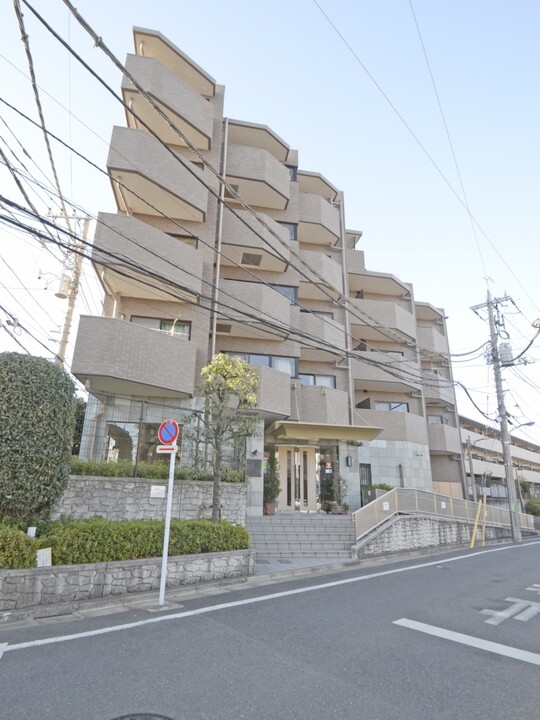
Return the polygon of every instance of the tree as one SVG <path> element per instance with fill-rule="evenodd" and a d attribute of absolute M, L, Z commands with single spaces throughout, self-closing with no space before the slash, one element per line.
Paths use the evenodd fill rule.
<path fill-rule="evenodd" d="M 259 384 L 259 376 L 243 359 L 220 353 L 214 356 L 211 362 L 201 370 L 202 383 L 199 389 L 204 399 L 204 410 L 200 418 L 202 429 L 201 438 L 211 450 L 211 463 L 213 478 L 212 522 L 219 520 L 220 507 L 221 485 L 225 450 L 229 444 L 234 444 L 252 435 L 255 429 L 256 418 L 250 411 L 257 405 L 257 392 Z"/>
<path fill-rule="evenodd" d="M 65 489 L 69 477 L 70 459 L 74 427 L 74 384 L 65 371 L 43 358 L 15 353 L 0 353 L 0 516 L 22 517 L 43 516 L 48 514 Z"/>

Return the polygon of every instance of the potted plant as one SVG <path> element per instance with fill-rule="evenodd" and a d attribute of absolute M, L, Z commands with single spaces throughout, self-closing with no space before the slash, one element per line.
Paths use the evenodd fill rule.
<path fill-rule="evenodd" d="M 268 457 L 266 470 L 264 474 L 263 485 L 263 501 L 265 514 L 274 516 L 276 508 L 276 500 L 281 490 L 279 474 L 279 465 L 275 451 L 272 448 L 268 453 Z"/>
<path fill-rule="evenodd" d="M 333 514 L 346 514 L 349 509 L 348 505 L 346 502 L 348 489 L 347 480 L 340 475 L 334 476 L 333 483 L 334 495 L 335 501 L 331 503 L 330 510 Z"/>

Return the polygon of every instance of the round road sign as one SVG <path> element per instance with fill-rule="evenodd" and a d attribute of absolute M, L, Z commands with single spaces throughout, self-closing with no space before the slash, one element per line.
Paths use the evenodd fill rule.
<path fill-rule="evenodd" d="M 158 436 L 161 443 L 165 445 L 174 443 L 179 435 L 179 427 L 176 421 L 169 419 L 162 422 L 159 428 L 158 432 Z"/>

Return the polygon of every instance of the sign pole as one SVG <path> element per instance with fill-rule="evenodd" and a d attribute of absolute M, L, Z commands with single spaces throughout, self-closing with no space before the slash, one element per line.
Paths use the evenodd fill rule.
<path fill-rule="evenodd" d="M 170 459 L 166 511 L 164 533 L 161 574 L 160 580 L 159 603 L 161 607 L 165 602 L 165 594 L 167 575 L 167 567 L 172 507 L 175 462 L 177 449 L 176 441 L 179 434 L 179 427 L 176 421 L 168 419 L 162 422 L 158 430 L 158 438 L 162 444 L 157 447 L 157 453 L 170 453 Z"/>
<path fill-rule="evenodd" d="M 165 599 L 165 593 L 167 574 L 167 567 L 171 517 L 172 511 L 172 504 L 174 480 L 174 471 L 175 465 L 176 449 L 170 455 L 170 459 L 167 498 L 164 535 L 162 557 L 162 561 L 159 596 L 159 605 L 164 605 Z"/>

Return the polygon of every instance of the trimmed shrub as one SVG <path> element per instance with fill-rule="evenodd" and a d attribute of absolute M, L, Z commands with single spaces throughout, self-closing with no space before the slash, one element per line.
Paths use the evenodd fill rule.
<path fill-rule="evenodd" d="M 138 477 L 148 479 L 168 479 L 169 463 L 150 463 L 140 462 L 137 466 L 125 461 L 116 462 L 81 460 L 75 456 L 71 459 L 71 474 L 79 476 L 118 477 Z M 213 481 L 212 473 L 198 471 L 192 468 L 178 465 L 175 469 L 175 479 L 180 480 L 202 481 L 206 482 Z M 245 482 L 244 474 L 226 467 L 223 472 L 223 481 L 231 483 L 241 483 Z"/>
<path fill-rule="evenodd" d="M 164 528 L 164 522 L 155 520 L 126 520 L 112 521 L 101 518 L 91 518 L 86 520 L 77 520 L 58 528 L 53 528 L 52 534 L 40 537 L 38 543 L 40 547 L 52 547 L 53 565 L 89 563 L 158 557 L 162 555 Z M 232 525 L 225 520 L 214 524 L 207 520 L 172 520 L 171 525 L 169 551 L 169 555 L 178 555 L 244 549 L 249 547 L 249 537 L 245 528 Z"/>
<path fill-rule="evenodd" d="M 36 552 L 38 544 L 35 540 L 19 530 L 5 526 L 0 525 L 0 568 L 5 569 L 31 568 L 36 566 Z"/>
<path fill-rule="evenodd" d="M 527 501 L 525 508 L 526 512 L 532 515 L 536 516 L 540 516 L 540 498 L 534 498 Z"/>
<path fill-rule="evenodd" d="M 46 516 L 64 491 L 68 481 L 70 455 L 73 438 L 74 420 L 74 384 L 65 371 L 45 359 L 16 353 L 0 353 L 0 515 L 18 518 L 37 516 Z"/>

